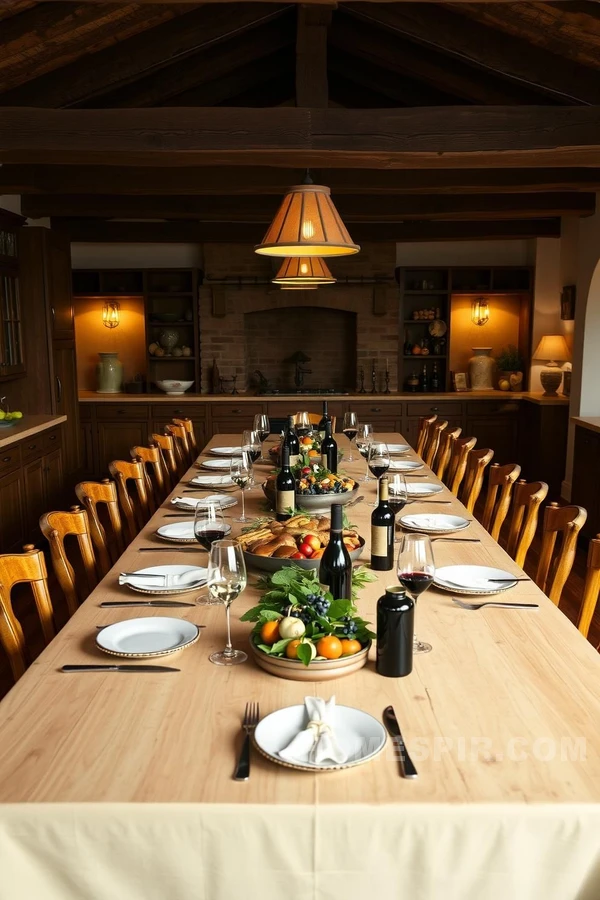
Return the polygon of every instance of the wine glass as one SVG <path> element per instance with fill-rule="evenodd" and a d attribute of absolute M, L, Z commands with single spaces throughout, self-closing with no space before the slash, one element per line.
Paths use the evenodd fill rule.
<path fill-rule="evenodd" d="M 264 456 L 263 447 L 264 442 L 270 434 L 270 424 L 268 416 L 265 414 L 255 414 L 253 422 L 253 430 L 257 432 L 259 436 L 261 445 L 261 453 L 260 462 L 268 462 L 269 460 Z"/>
<path fill-rule="evenodd" d="M 429 535 L 418 533 L 403 534 L 400 543 L 397 566 L 397 573 L 400 584 L 411 594 L 416 604 L 418 597 L 432 584 L 435 573 L 435 567 L 433 557 L 432 544 Z M 420 641 L 415 634 L 413 642 L 413 653 L 424 653 L 432 650 L 431 644 Z"/>
<path fill-rule="evenodd" d="M 368 468 L 378 481 L 388 471 L 390 463 L 390 457 L 388 448 L 386 443 L 372 440 L 369 445 L 367 461 L 368 461 Z M 378 506 L 377 496 L 372 506 Z"/>
<path fill-rule="evenodd" d="M 388 502 L 397 519 L 398 514 L 402 511 L 408 500 L 407 482 L 405 476 L 401 474 L 395 474 L 393 480 L 389 482 L 388 493 Z"/>
<path fill-rule="evenodd" d="M 254 430 L 244 430 L 242 438 L 242 452 L 247 452 L 252 463 L 256 462 L 259 460 L 261 452 L 261 440 L 258 432 Z"/>
<path fill-rule="evenodd" d="M 355 441 L 355 442 L 360 454 L 367 462 L 367 470 L 365 475 L 363 478 L 363 483 L 370 482 L 368 466 L 368 459 L 369 445 L 373 437 L 373 430 L 371 424 L 359 424 Z"/>
<path fill-rule="evenodd" d="M 224 538 L 227 532 L 220 503 L 211 502 L 204 508 L 200 503 L 196 506 L 194 518 L 194 534 L 197 541 L 205 550 L 210 551 L 213 542 Z"/>
<path fill-rule="evenodd" d="M 305 411 L 297 413 L 295 417 L 295 429 L 300 438 L 307 435 L 311 428 L 310 414 Z"/>
<path fill-rule="evenodd" d="M 342 430 L 350 442 L 350 451 L 347 460 L 349 462 L 354 460 L 352 453 L 352 441 L 356 438 L 358 429 L 358 419 L 356 413 L 352 412 L 346 412 L 344 415 Z"/>
<path fill-rule="evenodd" d="M 230 666 L 242 663 L 247 660 L 247 653 L 232 649 L 230 622 L 230 608 L 231 604 L 245 588 L 247 583 L 246 568 L 242 549 L 236 540 L 217 540 L 211 546 L 208 568 L 207 584 L 209 595 L 214 602 L 223 603 L 226 609 L 227 633 L 227 642 L 224 650 L 211 654 L 209 658 L 211 662 L 217 665 Z"/>
<path fill-rule="evenodd" d="M 252 483 L 252 462 L 247 451 L 242 450 L 241 456 L 232 458 L 230 469 L 230 474 L 231 480 L 241 489 L 242 505 L 242 512 L 241 516 L 234 519 L 239 522 L 246 522 L 247 518 L 245 514 L 245 502 L 244 493 Z"/>

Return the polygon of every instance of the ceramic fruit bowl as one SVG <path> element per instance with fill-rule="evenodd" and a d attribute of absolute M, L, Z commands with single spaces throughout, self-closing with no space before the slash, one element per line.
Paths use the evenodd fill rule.
<path fill-rule="evenodd" d="M 299 559 L 271 557 L 267 557 L 244 551 L 244 558 L 247 566 L 263 571 L 270 572 L 275 572 L 287 566 L 294 565 L 305 570 L 318 570 L 320 563 L 320 558 L 314 559 Z M 354 550 L 349 550 L 349 554 L 352 561 L 357 560 L 362 554 L 365 544 L 364 538 L 360 537 L 360 547 Z"/>
<path fill-rule="evenodd" d="M 358 493 L 359 485 L 357 484 L 351 491 L 339 492 L 333 492 L 326 494 L 302 494 L 296 493 L 295 498 L 295 505 L 297 509 L 302 509 L 310 512 L 329 511 L 332 504 L 337 503 L 344 505 L 355 499 Z M 274 509 L 275 508 L 276 494 L 274 487 L 274 482 L 265 481 L 262 485 L 263 493 Z"/>
<path fill-rule="evenodd" d="M 359 652 L 350 656 L 344 657 L 334 660 L 319 659 L 313 660 L 307 667 L 300 661 L 268 655 L 257 647 L 251 637 L 250 642 L 251 653 L 259 667 L 267 672 L 278 677 L 301 682 L 319 682 L 332 680 L 351 674 L 365 666 L 367 662 L 370 643 Z"/>
<path fill-rule="evenodd" d="M 167 394 L 170 395 L 181 395 L 191 388 L 194 383 L 193 381 L 162 380 L 156 382 L 156 386 Z"/>

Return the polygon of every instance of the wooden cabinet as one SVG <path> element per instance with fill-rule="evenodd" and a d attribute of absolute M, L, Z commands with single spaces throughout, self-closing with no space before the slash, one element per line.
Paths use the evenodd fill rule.
<path fill-rule="evenodd" d="M 571 497 L 572 502 L 586 508 L 588 516 L 581 533 L 585 538 L 594 538 L 600 531 L 600 480 L 598 476 L 598 465 L 600 458 L 600 434 L 577 425 L 575 429 L 574 456 Z"/>
<path fill-rule="evenodd" d="M 520 401 L 514 400 L 505 401 L 466 401 L 466 418 L 464 430 L 464 437 L 476 436 L 477 440 L 477 449 L 494 449 L 493 462 L 501 465 L 518 462 L 517 438 L 518 434 L 518 417 Z"/>
<path fill-rule="evenodd" d="M 548 502 L 560 499 L 562 484 L 565 475 L 569 411 L 568 405 L 556 404 L 540 404 L 522 400 L 519 414 L 518 445 L 518 461 L 522 468 L 522 477 L 529 481 L 541 480 L 549 484 Z"/>
<path fill-rule="evenodd" d="M 25 497 L 25 523 L 28 536 L 34 534 L 38 526 L 40 516 L 50 508 L 46 506 L 44 463 L 42 456 L 27 464 L 23 470 L 23 481 Z"/>
<path fill-rule="evenodd" d="M 401 431 L 402 427 L 402 403 L 390 401 L 378 401 L 374 399 L 370 401 L 355 401 L 348 406 L 357 414 L 359 423 L 371 423 L 375 432 L 390 432 Z M 338 426 L 339 431 L 342 426 Z"/>
<path fill-rule="evenodd" d="M 149 424 L 147 420 L 143 421 L 130 420 L 121 422 L 99 422 L 97 430 L 98 442 L 97 471 L 98 477 L 108 477 L 108 466 L 111 461 L 118 459 L 130 460 L 130 448 L 136 445 L 147 445 L 149 436 Z"/>
<path fill-rule="evenodd" d="M 58 341 L 53 344 L 53 358 L 56 400 L 56 413 L 67 415 L 67 421 L 64 428 L 64 461 L 66 473 L 77 473 L 81 468 L 82 463 L 81 458 L 80 433 L 78 417 L 78 405 L 76 361 L 74 346 L 68 342 Z"/>
<path fill-rule="evenodd" d="M 8 552 L 12 550 L 21 550 L 26 537 L 25 524 L 25 502 L 23 473 L 20 469 L 0 477 L 0 552 Z"/>
<path fill-rule="evenodd" d="M 74 322 L 74 311 L 71 286 L 71 264 L 70 245 L 60 233 L 47 229 L 41 229 L 45 232 L 43 236 L 44 252 L 44 265 L 45 283 L 51 322 L 51 335 L 53 340 L 74 340 L 75 335 Z"/>

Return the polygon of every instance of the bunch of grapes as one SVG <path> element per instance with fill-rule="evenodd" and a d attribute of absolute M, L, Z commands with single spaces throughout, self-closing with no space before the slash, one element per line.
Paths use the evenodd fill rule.
<path fill-rule="evenodd" d="M 307 626 L 311 620 L 310 613 L 306 609 L 302 607 L 298 607 L 290 612 L 290 616 L 298 618 Z"/>
<path fill-rule="evenodd" d="M 356 622 L 354 622 L 351 616 L 346 615 L 340 620 L 344 623 L 344 628 L 342 632 L 343 636 L 347 638 L 351 638 L 355 635 L 358 630 L 358 626 Z"/>
<path fill-rule="evenodd" d="M 308 602 L 319 616 L 327 616 L 330 605 L 330 601 L 326 599 L 323 595 L 315 594 L 311 594 L 306 597 Z"/>

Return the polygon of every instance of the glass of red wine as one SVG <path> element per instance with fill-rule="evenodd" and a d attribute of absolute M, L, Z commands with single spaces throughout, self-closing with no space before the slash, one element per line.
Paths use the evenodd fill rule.
<path fill-rule="evenodd" d="M 361 423 L 358 427 L 355 442 L 360 454 L 367 462 L 367 468 L 365 476 L 363 478 L 363 484 L 370 481 L 369 475 L 368 462 L 369 447 L 373 437 L 373 432 L 372 425 L 367 423 Z"/>
<path fill-rule="evenodd" d="M 429 536 L 425 534 L 415 533 L 401 535 L 397 566 L 397 574 L 400 583 L 416 602 L 419 596 L 426 591 L 433 581 L 435 573 L 432 544 Z M 419 640 L 415 634 L 413 644 L 413 653 L 423 653 L 431 651 L 432 645 Z"/>
<path fill-rule="evenodd" d="M 219 503 L 210 503 L 205 507 L 197 503 L 194 519 L 194 534 L 196 539 L 203 549 L 209 551 L 214 541 L 223 539 L 228 531 L 224 521 L 223 512 Z"/>
<path fill-rule="evenodd" d="M 397 518 L 398 514 L 403 510 L 408 501 L 408 495 L 406 479 L 404 475 L 400 474 L 395 474 L 393 478 L 389 483 L 389 488 L 388 503 Z"/>
<path fill-rule="evenodd" d="M 261 445 L 261 455 L 259 461 L 262 462 L 269 462 L 269 460 L 265 458 L 263 450 L 263 445 L 270 433 L 270 424 L 268 416 L 265 414 L 255 414 L 253 422 L 253 430 L 258 433 Z"/>
<path fill-rule="evenodd" d="M 351 446 L 350 451 L 346 459 L 349 462 L 354 460 L 352 452 L 352 443 L 356 438 L 358 430 L 358 419 L 356 413 L 352 412 L 346 412 L 344 415 L 342 430 L 350 442 Z"/>
<path fill-rule="evenodd" d="M 388 471 L 390 464 L 390 454 L 386 443 L 379 441 L 371 441 L 368 453 L 368 467 L 370 472 L 378 480 Z M 373 505 L 377 507 L 377 498 Z"/>
<path fill-rule="evenodd" d="M 247 454 L 252 463 L 256 462 L 260 459 L 261 453 L 261 443 L 259 433 L 254 430 L 245 430 L 243 433 L 241 446 L 243 454 Z"/>

